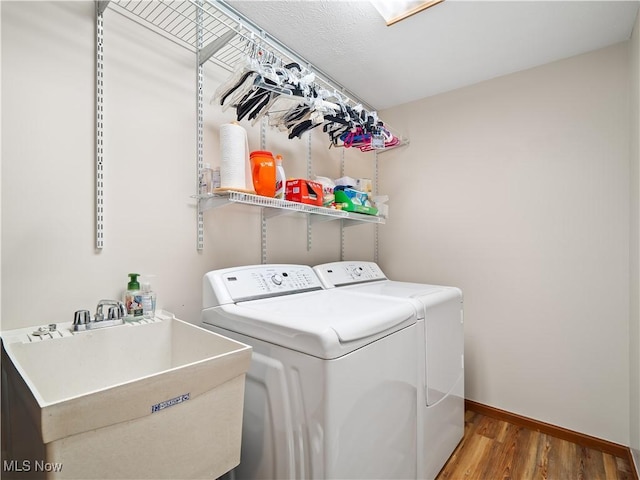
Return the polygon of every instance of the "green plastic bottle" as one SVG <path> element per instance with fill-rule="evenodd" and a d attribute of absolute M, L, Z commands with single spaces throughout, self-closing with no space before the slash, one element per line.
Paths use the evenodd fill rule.
<path fill-rule="evenodd" d="M 140 284 L 137 279 L 140 274 L 134 273 L 128 274 L 130 280 L 127 285 L 127 290 L 125 291 L 123 300 L 127 311 L 127 320 L 138 319 L 134 317 L 143 317 L 143 308 L 141 300 Z"/>

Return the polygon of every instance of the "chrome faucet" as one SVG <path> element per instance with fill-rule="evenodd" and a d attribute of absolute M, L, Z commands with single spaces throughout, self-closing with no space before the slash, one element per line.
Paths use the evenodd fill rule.
<path fill-rule="evenodd" d="M 79 310 L 74 313 L 73 331 L 82 331 L 120 325 L 124 324 L 124 319 L 126 315 L 126 308 L 123 302 L 112 300 L 101 300 L 98 304 L 94 318 L 92 319 L 89 310 Z M 105 319 L 104 307 L 108 307 Z"/>
<path fill-rule="evenodd" d="M 109 300 L 101 300 L 97 306 L 95 317 L 95 321 L 104 321 L 105 317 L 103 311 L 103 307 L 108 306 L 107 315 L 106 320 L 123 319 L 126 315 L 126 308 L 123 302 L 119 301 Z"/>

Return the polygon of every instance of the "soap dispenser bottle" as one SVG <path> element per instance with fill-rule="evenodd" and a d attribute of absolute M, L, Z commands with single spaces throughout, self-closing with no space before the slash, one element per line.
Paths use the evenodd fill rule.
<path fill-rule="evenodd" d="M 127 319 L 132 320 L 136 317 L 143 317 L 143 311 L 140 293 L 140 285 L 137 279 L 140 274 L 134 273 L 127 274 L 131 278 L 127 286 L 127 290 L 125 291 L 123 301 L 124 301 L 127 313 Z"/>
<path fill-rule="evenodd" d="M 151 289 L 151 285 L 148 277 L 144 276 L 143 275 L 141 283 L 141 290 L 140 295 L 142 307 L 143 315 L 144 319 L 150 319 L 154 318 L 155 314 L 156 304 L 156 294 Z"/>

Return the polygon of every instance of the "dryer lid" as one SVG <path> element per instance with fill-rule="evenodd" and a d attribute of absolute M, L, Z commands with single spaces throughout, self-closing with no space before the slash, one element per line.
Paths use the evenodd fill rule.
<path fill-rule="evenodd" d="M 358 291 L 379 295 L 402 298 L 417 298 L 433 294 L 448 289 L 449 287 L 434 285 L 403 282 L 388 280 L 384 280 L 350 287 L 342 287 L 345 288 L 351 288 Z"/>

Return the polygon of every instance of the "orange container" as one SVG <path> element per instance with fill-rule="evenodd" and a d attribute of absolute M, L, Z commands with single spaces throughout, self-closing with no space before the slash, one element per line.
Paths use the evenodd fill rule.
<path fill-rule="evenodd" d="M 252 174 L 252 178 L 254 189 L 258 195 L 270 197 L 274 197 L 276 190 L 276 167 L 274 158 L 272 153 L 268 151 L 254 151 L 250 153 L 250 161 Z"/>

